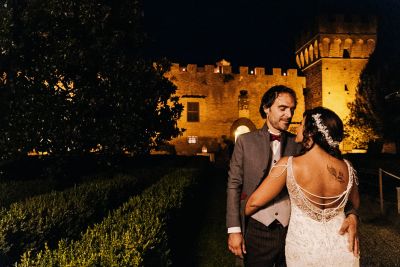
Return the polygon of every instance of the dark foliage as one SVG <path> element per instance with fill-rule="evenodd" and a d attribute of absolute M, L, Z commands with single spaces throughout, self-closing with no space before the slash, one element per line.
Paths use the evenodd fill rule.
<path fill-rule="evenodd" d="M 397 1 L 387 0 L 381 4 L 378 13 L 378 41 L 377 46 L 368 63 L 361 75 L 355 102 L 350 105 L 352 112 L 352 116 L 350 119 L 350 125 L 354 125 L 365 131 L 369 128 L 374 130 L 378 136 L 382 139 L 390 141 L 399 141 L 400 133 L 400 94 L 395 92 L 400 92 L 400 51 L 398 47 L 400 40 L 399 19 L 400 5 Z"/>
<path fill-rule="evenodd" d="M 147 38 L 142 29 L 143 14 L 140 1 L 116 1 L 96 0 L 70 1 L 52 0 L 24 0 L 22 1 L 7 1 L 0 6 L 0 82 L 0 128 L 2 133 L 0 137 L 1 159 L 14 159 L 25 155 L 29 151 L 42 151 L 54 156 L 63 156 L 69 154 L 82 155 L 94 151 L 107 156 L 112 157 L 126 153 L 139 154 L 147 153 L 150 149 L 178 135 L 180 131 L 176 123 L 183 109 L 174 95 L 176 87 L 162 75 L 170 68 L 168 62 L 153 63 L 151 59 L 144 57 L 142 51 Z"/>

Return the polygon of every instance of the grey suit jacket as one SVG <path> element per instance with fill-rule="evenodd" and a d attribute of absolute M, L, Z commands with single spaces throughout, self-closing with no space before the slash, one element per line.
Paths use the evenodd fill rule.
<path fill-rule="evenodd" d="M 230 163 L 230 167 L 227 188 L 227 204 L 226 221 L 227 227 L 241 227 L 243 233 L 245 233 L 245 221 L 244 210 L 245 204 L 248 198 L 255 190 L 268 173 L 270 168 L 270 163 L 272 154 L 267 125 L 265 124 L 261 129 L 241 135 L 237 138 L 233 154 Z M 281 143 L 281 156 L 287 156 L 296 155 L 300 150 L 301 146 L 293 141 L 295 136 L 288 132 L 282 132 Z"/>

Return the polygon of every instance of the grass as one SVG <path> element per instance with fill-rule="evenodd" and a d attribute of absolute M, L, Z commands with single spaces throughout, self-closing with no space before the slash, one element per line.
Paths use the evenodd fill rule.
<path fill-rule="evenodd" d="M 400 266 L 400 214 L 397 213 L 397 207 L 396 202 L 386 201 L 384 214 L 381 215 L 379 199 L 371 197 L 366 194 L 361 195 L 362 204 L 361 202 L 360 215 L 361 221 L 359 229 L 361 257 L 361 266 L 386 266 L 390 267 L 395 266 Z"/>
<path fill-rule="evenodd" d="M 360 210 L 360 215 L 361 221 L 359 230 L 361 257 L 361 266 L 386 266 L 390 267 L 395 266 L 400 266 L 400 215 L 397 210 L 397 204 L 396 187 L 400 187 L 400 181 L 390 176 L 386 175 L 382 177 L 383 184 L 384 204 L 384 213 L 382 214 L 380 210 L 379 184 L 378 173 L 379 168 L 383 169 L 400 177 L 400 157 L 393 155 L 380 155 L 356 154 L 354 155 L 345 155 L 351 161 L 358 172 L 361 203 Z"/>
<path fill-rule="evenodd" d="M 179 223 L 173 226 L 170 239 L 173 248 L 171 252 L 173 256 L 173 266 L 226 267 L 235 266 L 235 258 L 229 251 L 227 247 L 227 236 L 225 223 L 227 170 L 208 166 L 205 170 L 205 181 L 199 188 L 186 212 L 180 219 Z M 384 176 L 385 212 L 382 216 L 380 212 L 378 181 L 378 168 L 382 168 L 395 174 L 400 174 L 400 158 L 388 156 L 372 157 L 365 155 L 347 155 L 359 172 L 360 184 L 361 204 L 360 213 L 361 221 L 359 229 L 360 234 L 361 266 L 389 266 L 400 266 L 400 216 L 397 212 L 397 202 L 394 188 L 400 185 L 400 181 L 392 180 L 388 176 Z M 122 169 L 139 175 L 142 169 L 151 169 L 156 175 L 168 170 L 167 166 L 181 167 L 193 164 L 197 165 L 198 159 L 187 158 L 162 157 L 143 162 L 127 162 Z"/>
<path fill-rule="evenodd" d="M 209 182 L 210 186 L 204 204 L 207 208 L 204 214 L 203 226 L 200 230 L 199 235 L 199 241 L 196 250 L 198 255 L 196 255 L 198 266 L 211 267 L 234 266 L 235 258 L 228 249 L 227 244 L 227 234 L 225 217 L 226 211 L 226 187 L 227 175 L 226 171 L 217 168 L 213 174 L 209 176 Z"/>
<path fill-rule="evenodd" d="M 179 217 L 171 227 L 169 238 L 169 245 L 171 248 L 173 266 L 198 266 L 211 267 L 234 266 L 234 256 L 230 254 L 227 248 L 227 236 L 225 224 L 226 182 L 226 173 L 209 166 L 202 175 L 202 183 L 194 194 L 186 210 L 182 211 Z"/>
<path fill-rule="evenodd" d="M 377 172 L 378 168 L 383 168 L 395 174 L 400 174 L 400 161 L 398 157 L 383 156 L 376 158 L 369 157 L 365 155 L 350 155 L 350 159 L 359 172 L 360 182 L 361 205 L 360 212 L 361 222 L 359 227 L 359 231 L 361 255 L 361 266 L 370 267 L 391 267 L 400 266 L 400 216 L 397 212 L 397 204 L 396 199 L 393 194 L 387 194 L 385 201 L 385 214 L 380 214 L 379 193 L 377 190 Z M 235 258 L 229 251 L 227 247 L 227 236 L 225 224 L 226 200 L 226 188 L 227 174 L 226 170 L 218 169 L 214 169 L 207 181 L 209 185 L 203 193 L 201 215 L 200 223 L 197 223 L 198 231 L 194 229 L 192 232 L 198 232 L 193 238 L 193 242 L 197 245 L 192 255 L 195 263 L 189 266 L 212 267 L 212 266 L 221 267 L 229 267 L 235 265 Z M 388 192 L 393 189 L 393 183 L 384 183 L 384 192 Z"/>
<path fill-rule="evenodd" d="M 398 156 L 388 155 L 372 156 L 366 155 L 351 155 L 350 158 L 357 170 L 360 182 L 359 186 L 361 199 L 360 216 L 361 220 L 360 229 L 360 238 L 361 262 L 362 266 L 400 266 L 400 215 L 397 210 L 397 202 L 396 187 L 400 187 L 400 181 L 388 175 L 383 175 L 382 180 L 383 184 L 384 212 L 382 215 L 380 204 L 378 170 L 381 168 L 389 172 L 400 176 L 400 159 Z"/>

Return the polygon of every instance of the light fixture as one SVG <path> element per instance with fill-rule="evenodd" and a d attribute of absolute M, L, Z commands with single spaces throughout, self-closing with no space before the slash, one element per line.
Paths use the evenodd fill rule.
<path fill-rule="evenodd" d="M 400 91 L 396 91 L 396 92 L 391 93 L 387 95 L 384 97 L 386 101 L 387 100 L 388 100 L 393 97 L 400 97 Z"/>

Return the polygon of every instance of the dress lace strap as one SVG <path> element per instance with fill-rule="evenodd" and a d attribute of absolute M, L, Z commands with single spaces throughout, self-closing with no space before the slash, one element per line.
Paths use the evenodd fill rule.
<path fill-rule="evenodd" d="M 270 177 L 273 178 L 277 178 L 281 176 L 286 170 L 288 166 L 288 164 L 278 164 L 280 165 L 275 165 L 271 167 L 269 174 Z M 272 169 L 277 167 L 284 167 L 280 173 L 276 175 L 271 175 Z"/>

